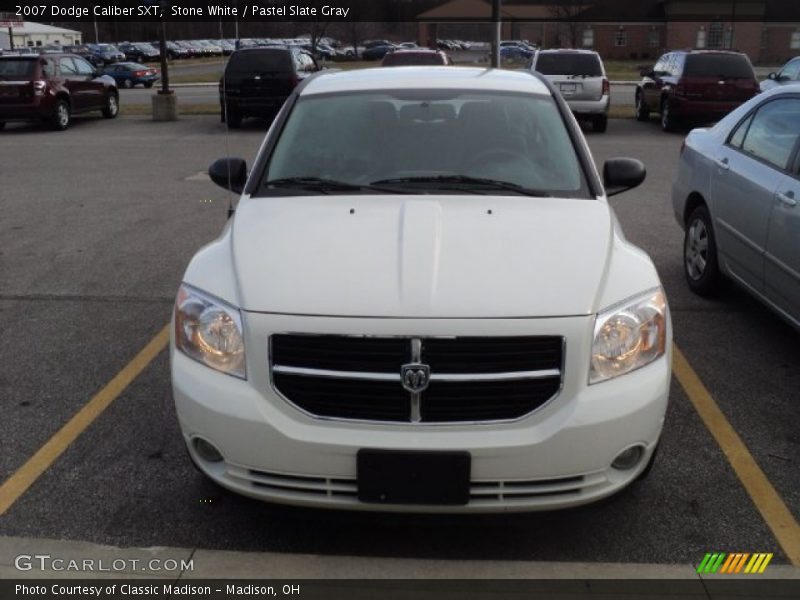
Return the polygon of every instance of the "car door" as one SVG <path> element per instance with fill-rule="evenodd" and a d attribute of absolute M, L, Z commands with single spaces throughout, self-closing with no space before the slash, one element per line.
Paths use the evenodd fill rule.
<path fill-rule="evenodd" d="M 60 75 L 70 95 L 70 103 L 72 112 L 81 112 L 88 108 L 86 77 L 78 73 L 78 69 L 74 62 L 74 58 L 70 56 L 66 56 L 59 59 L 59 69 Z"/>
<path fill-rule="evenodd" d="M 86 110 L 101 109 L 105 106 L 105 86 L 103 82 L 97 78 L 97 74 L 95 68 L 87 61 L 79 57 L 73 57 L 78 76 L 82 78 L 82 86 L 85 97 L 85 106 Z"/>
<path fill-rule="evenodd" d="M 653 69 L 652 76 L 645 79 L 642 85 L 642 91 L 646 105 L 649 110 L 659 110 L 661 93 L 664 83 L 664 77 L 669 75 L 669 64 L 673 54 L 666 54 L 659 59 Z"/>
<path fill-rule="evenodd" d="M 713 157 L 714 163 L 711 179 L 711 204 L 720 262 L 731 275 L 760 293 L 764 294 L 764 258 L 771 214 L 779 182 L 782 178 L 794 144 L 792 133 L 786 131 L 780 116 L 786 109 L 783 105 L 785 98 L 766 101 L 743 119 Z"/>
<path fill-rule="evenodd" d="M 795 137 L 793 165 L 779 181 L 776 189 L 770 221 L 765 260 L 765 290 L 768 298 L 800 327 L 800 157 L 798 151 L 800 132 L 800 97 L 787 98 L 781 107 L 785 109 L 782 119 Z"/>

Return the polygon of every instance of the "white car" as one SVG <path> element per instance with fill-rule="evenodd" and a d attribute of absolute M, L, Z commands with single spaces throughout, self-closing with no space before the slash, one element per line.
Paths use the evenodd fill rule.
<path fill-rule="evenodd" d="M 221 236 L 200 250 L 190 262 L 177 295 L 170 352 L 173 389 L 180 426 L 192 460 L 213 481 L 243 495 L 279 503 L 348 509 L 430 512 L 528 511 L 581 505 L 614 494 L 649 471 L 663 426 L 670 385 L 671 324 L 666 299 L 654 265 L 646 254 L 626 241 L 606 197 L 636 186 L 645 178 L 644 165 L 632 159 L 609 159 L 601 181 L 578 125 L 561 97 L 543 77 L 531 73 L 472 68 L 412 67 L 322 73 L 299 84 L 271 126 L 248 177 L 243 159 L 219 159 L 208 171 L 214 182 L 243 195 Z"/>

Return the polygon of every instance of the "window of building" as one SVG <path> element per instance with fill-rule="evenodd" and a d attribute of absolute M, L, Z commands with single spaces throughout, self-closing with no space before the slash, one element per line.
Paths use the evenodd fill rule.
<path fill-rule="evenodd" d="M 723 26 L 721 22 L 715 22 L 710 25 L 707 40 L 707 47 L 713 49 L 723 48 Z"/>
<path fill-rule="evenodd" d="M 659 47 L 659 32 L 655 27 L 651 27 L 650 31 L 648 32 L 647 45 L 649 47 Z"/>
<path fill-rule="evenodd" d="M 792 32 L 790 43 L 790 49 L 800 49 L 800 30 L 796 30 L 798 31 Z"/>
<path fill-rule="evenodd" d="M 702 25 L 698 31 L 697 35 L 696 48 L 702 49 L 706 47 L 706 34 L 705 27 Z"/>
<path fill-rule="evenodd" d="M 733 28 L 730 26 L 728 26 L 724 33 L 723 40 L 723 47 L 727 49 L 731 49 L 733 42 Z"/>
<path fill-rule="evenodd" d="M 38 47 L 42 46 L 42 42 L 41 40 L 37 40 L 36 42 L 36 46 Z"/>
<path fill-rule="evenodd" d="M 615 47 L 622 47 L 627 46 L 627 32 L 624 27 L 620 27 L 615 33 L 614 42 Z"/>
<path fill-rule="evenodd" d="M 588 48 L 592 48 L 594 45 L 594 30 L 590 27 L 583 30 L 582 43 L 583 47 Z"/>

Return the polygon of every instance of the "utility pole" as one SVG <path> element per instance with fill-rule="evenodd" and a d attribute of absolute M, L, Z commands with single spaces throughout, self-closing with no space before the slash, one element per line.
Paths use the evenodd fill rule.
<path fill-rule="evenodd" d="M 500 68 L 500 49 L 501 31 L 500 10 L 501 0 L 492 0 L 492 11 L 493 37 L 491 51 L 491 66 L 494 68 Z"/>

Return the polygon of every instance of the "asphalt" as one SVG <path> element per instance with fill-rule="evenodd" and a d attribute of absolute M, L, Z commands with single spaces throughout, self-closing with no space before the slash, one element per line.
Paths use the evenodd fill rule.
<path fill-rule="evenodd" d="M 126 547 L 157 546 L 333 557 L 405 559 L 696 565 L 707 551 L 775 552 L 774 565 L 786 564 L 786 556 L 675 380 L 657 464 L 649 478 L 608 502 L 575 510 L 541 514 L 457 517 L 335 513 L 267 505 L 223 492 L 197 474 L 184 453 L 172 405 L 167 358 L 163 352 L 0 519 L 0 536 L 76 540 Z M 5 422 L 0 431 L 0 481 L 8 477 L 133 356 L 168 320 L 173 296 L 190 256 L 224 226 L 229 196 L 201 174 L 218 156 L 237 155 L 252 160 L 267 125 L 254 119 L 228 135 L 216 117 L 186 117 L 175 123 L 155 123 L 145 118 L 79 119 L 67 132 L 55 133 L 30 125 L 7 125 L 0 147 L 0 203 L 4 216 L 0 223 L 0 314 L 4 343 L 0 345 L 0 410 Z M 800 486 L 797 385 L 800 362 L 797 334 L 735 288 L 713 302 L 689 294 L 681 273 L 681 232 L 672 215 L 669 194 L 682 136 L 662 133 L 657 124 L 613 119 L 606 134 L 586 133 L 598 163 L 622 153 L 642 159 L 650 172 L 642 187 L 611 200 L 628 237 L 652 255 L 667 290 L 678 343 L 795 516 L 800 516 Z"/>

